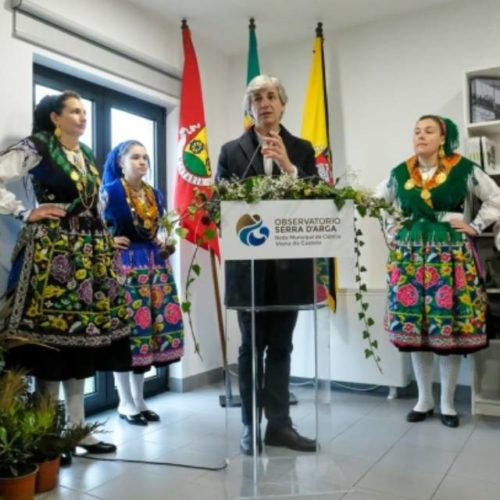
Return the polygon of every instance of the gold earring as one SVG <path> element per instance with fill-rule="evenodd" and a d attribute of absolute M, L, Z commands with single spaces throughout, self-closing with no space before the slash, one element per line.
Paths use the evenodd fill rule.
<path fill-rule="evenodd" d="M 61 137 L 62 133 L 61 128 L 57 125 L 54 130 L 54 135 L 58 140 Z"/>
<path fill-rule="evenodd" d="M 441 159 L 445 156 L 445 152 L 443 146 L 444 145 L 441 145 L 438 152 L 438 157 Z"/>

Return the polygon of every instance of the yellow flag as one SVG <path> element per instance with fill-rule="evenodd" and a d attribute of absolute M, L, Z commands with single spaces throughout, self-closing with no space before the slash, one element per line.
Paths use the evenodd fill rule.
<path fill-rule="evenodd" d="M 306 96 L 303 119 L 301 136 L 311 142 L 315 151 L 316 164 L 320 177 L 327 182 L 333 183 L 332 160 L 329 142 L 329 135 L 327 101 L 324 68 L 323 45 L 322 23 L 318 23 L 313 48 L 313 58 Z"/>
<path fill-rule="evenodd" d="M 315 160 L 319 175 L 324 181 L 333 184 L 332 157 L 329 142 L 328 109 L 324 67 L 323 42 L 322 23 L 318 23 L 313 48 L 313 58 L 306 96 L 304 110 L 301 136 L 312 143 L 315 153 Z M 332 311 L 336 311 L 337 299 L 337 259 L 317 259 L 316 279 L 317 297 L 321 300 L 325 300 Z"/>

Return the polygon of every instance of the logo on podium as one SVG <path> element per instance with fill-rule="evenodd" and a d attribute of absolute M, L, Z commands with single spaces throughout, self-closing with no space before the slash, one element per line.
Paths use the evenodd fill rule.
<path fill-rule="evenodd" d="M 248 214 L 245 214 L 239 218 L 236 227 L 236 232 L 241 242 L 246 245 L 255 247 L 264 244 L 269 237 L 270 231 L 268 227 L 264 225 L 262 218 L 257 214 L 252 215 Z"/>

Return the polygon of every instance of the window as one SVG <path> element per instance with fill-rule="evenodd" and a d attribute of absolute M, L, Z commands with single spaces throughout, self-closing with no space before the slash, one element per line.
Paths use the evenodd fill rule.
<path fill-rule="evenodd" d="M 97 166 L 101 172 L 105 157 L 112 147 L 125 140 L 134 139 L 144 144 L 150 156 L 151 166 L 147 181 L 162 191 L 165 196 L 166 188 L 166 113 L 165 109 L 147 102 L 87 81 L 35 64 L 34 69 L 34 83 L 33 96 L 35 105 L 46 95 L 56 94 L 66 90 L 73 90 L 80 94 L 87 110 L 87 130 L 80 140 L 93 150 L 97 161 Z M 116 406 L 118 399 L 112 373 L 98 373 L 95 377 L 87 379 L 85 383 L 85 406 L 88 414 Z M 167 368 L 153 369 L 146 373 L 145 394 L 149 395 L 168 390 L 168 372 Z"/>

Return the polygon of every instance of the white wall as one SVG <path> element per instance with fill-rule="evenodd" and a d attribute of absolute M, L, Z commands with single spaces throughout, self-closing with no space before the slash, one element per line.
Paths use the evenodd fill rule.
<path fill-rule="evenodd" d="M 170 202 L 173 198 L 173 181 L 175 177 L 176 141 L 178 118 L 177 104 L 170 96 L 158 94 L 92 68 L 30 45 L 12 37 L 12 12 L 5 6 L 11 2 L 5 2 L 0 9 L 0 58 L 4 77 L 1 83 L 0 148 L 4 148 L 30 132 L 32 119 L 32 67 L 34 54 L 41 54 L 75 68 L 108 81 L 109 85 L 123 90 L 124 85 L 130 85 L 132 94 L 169 107 L 167 147 L 167 172 Z M 180 70 L 183 58 L 180 23 L 169 23 L 119 0 L 89 0 L 85 2 L 56 0 L 36 1 L 42 7 L 104 36 Z M 226 90 L 227 60 L 194 32 L 192 36 L 197 52 L 204 94 L 206 119 L 210 126 L 208 134 L 211 157 L 215 157 L 222 143 L 227 137 L 223 105 Z M 187 335 L 186 353 L 183 362 L 172 366 L 172 375 L 181 378 L 219 367 L 221 358 L 213 304 L 203 299 L 206 308 L 201 309 L 196 322 L 204 359 L 203 364 L 195 357 Z M 16 227 L 8 217 L 0 216 L 0 294 L 5 284 Z M 180 278 L 184 279 L 190 255 L 190 249 L 184 249 L 175 261 L 178 283 L 181 290 Z M 207 271 L 194 288 L 195 302 L 201 302 L 203 297 L 211 296 L 207 290 L 208 267 L 204 262 L 203 266 Z"/>
<path fill-rule="evenodd" d="M 411 138 L 413 126 L 419 115 L 426 113 L 436 113 L 445 115 L 456 121 L 463 133 L 464 128 L 463 87 L 465 70 L 500 65 L 500 4 L 495 0 L 480 0 L 475 2 L 464 1 L 417 12 L 408 16 L 400 16 L 334 33 L 329 32 L 325 22 L 325 52 L 328 92 L 330 104 L 330 122 L 335 173 L 341 176 L 347 171 L 356 173 L 360 185 L 372 188 L 388 174 L 391 168 L 412 154 Z M 312 34 L 311 39 L 260 52 L 261 70 L 281 77 L 286 86 L 290 99 L 283 122 L 294 133 L 299 133 L 308 74 L 311 62 Z M 367 244 L 364 248 L 363 259 L 368 270 L 367 281 L 370 290 L 385 289 L 384 265 L 387 254 L 377 221 L 366 220 L 361 222 Z M 340 287 L 352 287 L 352 267 L 344 262 L 341 266 Z M 231 59 L 231 74 L 244 75 L 246 59 L 242 57 Z M 235 106 L 241 102 L 242 87 L 237 79 L 229 97 Z M 235 136 L 240 129 L 239 110 L 231 112 L 231 129 Z M 470 379 L 467 360 L 461 371 L 459 383 L 468 384 Z M 382 320 L 383 309 L 370 311 L 376 320 Z M 265 38 L 265 33 L 257 32 L 258 40 Z M 300 343 L 296 343 L 296 350 L 302 349 Z"/>
<path fill-rule="evenodd" d="M 360 183 L 372 187 L 386 176 L 391 168 L 412 154 L 411 139 L 414 122 L 423 113 L 435 113 L 450 117 L 459 125 L 463 141 L 464 121 L 463 97 L 464 72 L 470 69 L 500 65 L 500 4 L 493 0 L 454 3 L 407 16 L 375 23 L 341 33 L 333 38 L 338 54 L 338 65 L 342 103 L 338 109 L 333 108 L 333 122 L 344 138 L 344 153 L 347 165 L 360 170 Z M 369 270 L 368 281 L 370 287 L 384 287 L 383 263 L 386 254 L 377 224 L 373 222 L 364 225 L 371 250 L 363 253 Z M 459 383 L 466 384 L 471 383 L 468 359 L 461 371 Z"/>
<path fill-rule="evenodd" d="M 372 187 L 386 176 L 391 168 L 411 154 L 411 133 L 415 119 L 421 114 L 429 112 L 445 114 L 458 122 L 463 130 L 463 74 L 465 70 L 500 64 L 500 6 L 496 0 L 478 0 L 473 2 L 465 1 L 377 22 L 331 34 L 325 22 L 325 46 L 332 140 L 336 175 L 342 175 L 347 170 L 357 172 L 360 184 Z M 118 0 L 88 0 L 84 2 L 56 0 L 38 1 L 45 8 L 54 9 L 62 15 L 174 67 L 179 68 L 183 60 L 179 24 L 170 24 Z M 228 60 L 206 43 L 202 33 L 193 33 L 202 79 L 210 154 L 214 166 L 221 144 L 241 133 L 241 104 L 246 72 L 246 53 Z M 12 14 L 3 6 L 0 10 L 0 57 L 3 73 L 9 77 L 2 79 L 2 112 L 0 116 L 0 148 L 29 132 L 31 124 L 31 67 L 34 48 L 11 37 Z M 291 99 L 283 123 L 294 133 L 300 133 L 305 92 L 311 60 L 314 26 L 309 39 L 259 52 L 262 71 L 281 76 Z M 209 295 L 208 264 L 203 261 L 204 275 L 194 287 L 195 302 L 205 304 L 204 311 L 197 314 L 196 323 L 204 355 L 203 364 L 188 352 L 182 364 L 175 367 L 176 376 L 189 376 L 221 365 L 213 306 L 204 302 Z M 368 221 L 363 224 L 368 242 L 364 255 L 369 289 L 384 289 L 384 266 L 386 252 L 377 223 Z M 175 129 L 177 118 L 175 108 L 168 116 L 168 173 L 171 180 L 175 165 Z M 352 267 L 342 263 L 341 287 L 352 287 Z M 180 270 L 185 271 L 190 251 L 182 251 Z M 0 247 L 0 265 L 10 252 Z M 469 381 L 467 370 L 462 370 L 460 383 Z M 266 34 L 257 31 L 258 40 L 264 39 Z M 382 310 L 372 313 L 381 320 Z M 2 242 L 6 228 L 1 226 Z"/>

